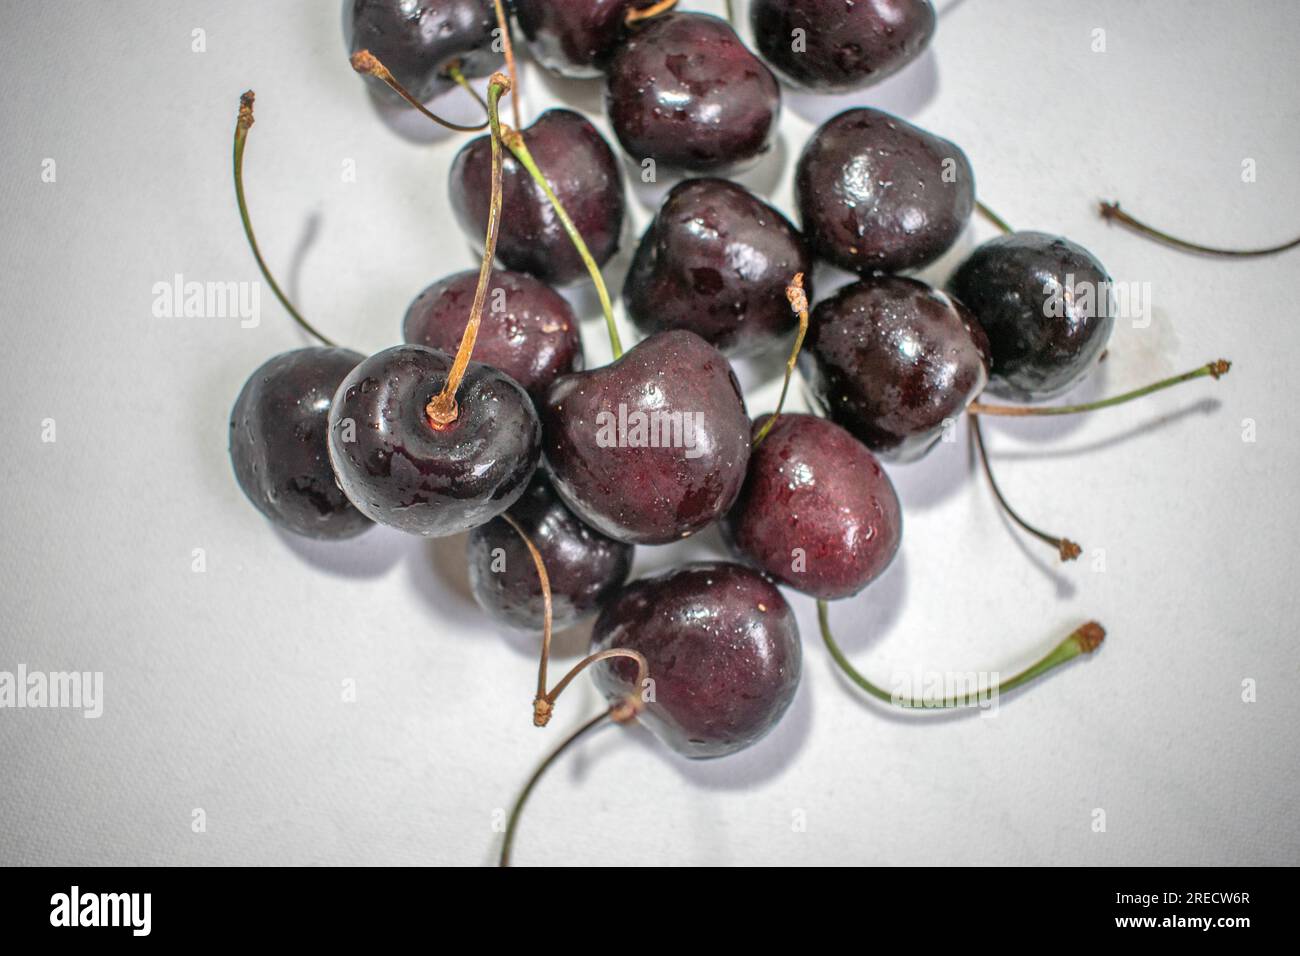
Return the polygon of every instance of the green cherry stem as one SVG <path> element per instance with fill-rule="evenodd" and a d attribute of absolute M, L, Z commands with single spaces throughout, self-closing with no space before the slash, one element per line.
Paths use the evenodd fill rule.
<path fill-rule="evenodd" d="M 977 199 L 975 204 L 978 211 L 1004 234 L 1009 234 L 1014 231 L 1010 225 L 1000 216 L 994 212 L 986 205 L 981 201 Z"/>
<path fill-rule="evenodd" d="M 233 177 L 238 208 L 246 237 L 262 275 L 279 301 L 297 324 L 327 347 L 336 347 L 335 343 L 320 332 L 305 319 L 291 303 L 271 273 L 261 253 L 253 228 L 246 201 L 243 178 L 243 160 L 248 132 L 254 122 L 254 92 L 250 90 L 241 95 L 233 146 Z"/>
<path fill-rule="evenodd" d="M 791 379 L 808 329 L 809 319 L 809 307 L 804 287 L 804 273 L 797 273 L 785 291 L 792 310 L 798 315 L 799 326 L 793 348 L 787 363 L 782 386 L 775 412 L 767 419 L 753 440 L 752 447 L 757 447 L 765 438 L 781 413 L 786 399 Z"/>
<path fill-rule="evenodd" d="M 1300 246 L 1300 237 L 1275 246 L 1247 250 L 1212 247 L 1179 238 L 1149 225 L 1121 210 L 1119 201 L 1099 201 L 1099 211 L 1103 219 L 1109 222 L 1118 222 L 1135 232 L 1176 249 L 1210 256 L 1243 258 L 1267 256 L 1287 251 Z"/>
<path fill-rule="evenodd" d="M 1088 403 L 1059 406 L 1014 406 L 992 405 L 976 401 L 967 406 L 967 412 L 977 415 L 1016 417 L 1078 414 L 1119 405 L 1185 382 L 1208 376 L 1217 380 L 1229 371 L 1231 364 L 1228 360 L 1219 359 L 1191 371 L 1180 374 L 1125 393 Z"/>
<path fill-rule="evenodd" d="M 623 349 L 615 321 L 612 304 L 599 267 L 590 252 L 583 238 L 540 168 L 533 158 L 520 132 L 513 129 L 506 129 L 503 134 L 505 145 L 543 191 L 554 210 L 561 224 L 587 268 L 597 292 L 604 316 L 614 358 L 622 357 Z"/>
<path fill-rule="evenodd" d="M 486 116 L 488 113 L 488 104 L 479 92 L 472 86 L 464 75 L 457 61 L 448 68 L 448 72 L 451 78 L 472 98 L 480 105 Z M 477 129 L 485 128 L 481 126 Z"/>
<path fill-rule="evenodd" d="M 478 132 L 488 127 L 488 121 L 477 125 L 462 125 L 443 119 L 429 110 L 413 96 L 396 80 L 388 69 L 368 50 L 360 50 L 350 58 L 351 66 L 356 72 L 374 77 L 383 82 L 413 107 L 434 122 L 450 130 L 458 132 Z"/>
<path fill-rule="evenodd" d="M 512 99 L 512 108 L 515 127 L 522 127 L 521 112 L 521 105 L 519 99 L 519 90 L 516 66 L 508 19 L 505 13 L 502 0 L 494 0 L 495 14 L 502 45 L 502 50 L 514 95 Z"/>
<path fill-rule="evenodd" d="M 1024 685 L 1082 654 L 1092 653 L 1102 642 L 1106 633 L 1098 622 L 1090 621 L 1074 631 L 1045 656 L 1025 670 L 997 684 L 995 692 L 999 695 Z M 828 604 L 820 599 L 817 603 L 821 633 L 832 658 L 849 679 L 869 695 L 883 702 L 906 709 L 940 709 L 969 705 L 969 698 L 949 697 L 941 701 L 918 698 L 900 699 L 870 681 L 854 668 L 835 641 L 830 628 Z M 987 694 L 990 690 L 984 689 L 979 695 Z"/>

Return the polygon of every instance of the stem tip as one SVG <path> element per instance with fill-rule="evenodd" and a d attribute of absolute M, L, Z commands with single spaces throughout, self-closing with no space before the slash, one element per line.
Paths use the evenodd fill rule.
<path fill-rule="evenodd" d="M 1097 621 L 1090 621 L 1080 627 L 1074 635 L 1079 648 L 1082 653 L 1091 653 L 1101 645 L 1106 635 L 1104 628 Z"/>
<path fill-rule="evenodd" d="M 1076 560 L 1081 554 L 1082 550 L 1079 544 L 1066 538 L 1061 538 L 1059 544 L 1059 551 L 1061 562 Z"/>
<path fill-rule="evenodd" d="M 542 696 L 538 696 L 534 701 L 534 726 L 539 727 L 545 727 L 549 723 L 553 710 L 553 703 Z"/>
<path fill-rule="evenodd" d="M 240 104 L 237 122 L 240 129 L 247 131 L 254 123 L 253 106 L 254 108 L 255 94 L 251 89 L 240 95 Z"/>
<path fill-rule="evenodd" d="M 1216 380 L 1228 373 L 1231 367 L 1231 361 L 1220 359 L 1208 364 L 1209 374 Z"/>

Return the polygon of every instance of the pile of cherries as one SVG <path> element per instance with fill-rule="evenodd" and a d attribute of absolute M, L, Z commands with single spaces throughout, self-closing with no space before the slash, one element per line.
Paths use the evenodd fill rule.
<path fill-rule="evenodd" d="M 282 353 L 254 371 L 230 415 L 230 452 L 239 486 L 269 520 L 291 533 L 327 540 L 352 539 L 377 522 L 431 538 L 467 532 L 471 586 L 485 613 L 508 627 L 545 632 L 535 718 L 543 725 L 560 690 L 586 666 L 611 704 L 604 718 L 641 721 L 672 749 L 691 758 L 727 756 L 755 743 L 783 717 L 801 679 L 801 635 L 779 584 L 827 602 L 858 594 L 886 570 L 901 545 L 902 508 L 881 462 L 924 457 L 963 411 L 1019 413 L 980 402 L 987 393 L 1028 404 L 1059 396 L 1080 381 L 1104 354 L 1114 321 L 1108 309 L 1081 307 L 1083 287 L 1107 288 L 1107 271 L 1087 250 L 1057 235 L 1013 231 L 977 248 L 941 290 L 902 274 L 933 263 L 959 239 L 977 205 L 972 167 L 957 145 L 877 109 L 850 108 L 822 125 L 804 147 L 794 174 L 798 223 L 727 177 L 768 152 L 777 130 L 782 84 L 821 93 L 863 89 L 902 68 L 926 48 L 937 19 L 927 0 L 754 0 L 748 6 L 758 53 L 748 50 L 728 21 L 649 0 L 488 0 L 352 0 L 345 17 L 348 48 L 381 99 L 400 89 L 422 104 L 488 75 L 491 131 L 465 144 L 450 169 L 450 192 L 458 223 L 476 243 L 487 235 L 485 267 L 437 279 L 410 303 L 399 344 L 368 357 L 330 344 Z M 621 294 L 627 317 L 644 337 L 624 353 L 608 306 L 614 361 L 585 370 L 577 315 L 554 287 L 593 281 L 607 303 L 599 270 L 617 251 L 626 211 L 622 164 L 602 134 L 579 112 L 552 108 L 518 131 L 498 122 L 497 105 L 514 84 L 498 71 L 514 59 L 498 25 L 509 13 L 538 63 L 565 77 L 603 78 L 609 122 L 628 158 L 677 181 L 639 242 Z M 751 415 L 729 359 L 791 348 L 823 414 Z M 634 547 L 675 542 L 719 522 L 735 560 L 698 563 L 627 584 Z M 551 632 L 595 614 L 591 655 L 551 689 L 544 674 Z M 816 262 L 854 271 L 861 278 L 809 309 Z M 236 182 L 241 213 L 256 252 L 239 172 L 253 104 L 247 93 L 236 134 Z M 1102 631 L 1089 624 L 1057 646 L 1055 664 L 1096 647 Z M 633 427 L 609 442 L 610 418 L 662 424 L 638 436 Z"/>

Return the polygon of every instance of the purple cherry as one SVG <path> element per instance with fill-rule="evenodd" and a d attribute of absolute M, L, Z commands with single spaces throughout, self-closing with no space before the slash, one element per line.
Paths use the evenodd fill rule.
<path fill-rule="evenodd" d="M 573 78 L 589 78 L 599 76 L 618 45 L 628 33 L 627 16 L 631 10 L 651 7 L 657 0 L 530 0 L 514 0 L 515 15 L 533 56 L 546 68 L 560 75 Z"/>

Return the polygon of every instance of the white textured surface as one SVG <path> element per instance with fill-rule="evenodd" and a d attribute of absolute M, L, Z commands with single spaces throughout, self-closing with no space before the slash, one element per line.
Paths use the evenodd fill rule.
<path fill-rule="evenodd" d="M 0 145 L 3 507 L 1 668 L 104 671 L 104 717 L 54 710 L 0 710 L 0 863 L 487 863 L 498 846 L 493 819 L 549 744 L 599 706 L 585 679 L 565 697 L 549 733 L 531 728 L 532 645 L 496 635 L 464 594 L 461 538 L 435 546 L 377 529 L 350 546 L 303 546 L 276 534 L 240 495 L 226 457 L 227 411 L 246 376 L 267 357 L 304 341 L 264 289 L 262 323 L 152 317 L 153 284 L 179 274 L 202 281 L 254 280 L 228 176 L 237 94 L 251 85 L 259 95 L 248 155 L 249 198 L 265 251 L 316 323 L 362 351 L 393 344 L 406 303 L 427 282 L 475 261 L 447 211 L 446 171 L 458 141 L 412 144 L 381 123 L 343 57 L 337 5 L 327 2 L 120 2 L 96 16 L 11 0 L 0 11 L 0 49 L 6 69 Z M 886 578 L 835 612 L 844 645 L 863 669 L 883 680 L 892 666 L 1006 671 L 1031 659 L 1088 616 L 1111 632 L 1102 652 L 1003 704 L 997 716 L 911 720 L 862 701 L 836 676 L 819 641 L 811 601 L 795 598 L 806 645 L 803 687 L 784 723 L 761 746 L 730 760 L 695 765 L 670 756 L 643 732 L 606 731 L 565 761 L 539 788 L 519 836 L 518 863 L 1300 863 L 1300 722 L 1295 541 L 1300 454 L 1293 419 L 1300 337 L 1295 302 L 1300 256 L 1228 263 L 1177 255 L 1104 225 L 1091 204 L 1105 195 L 1176 231 L 1244 245 L 1282 239 L 1300 230 L 1299 6 L 1289 3 L 943 0 L 933 51 L 883 88 L 832 105 L 787 97 L 781 161 L 750 177 L 789 210 L 791 166 L 815 119 L 852 102 L 881 104 L 963 145 L 975 166 L 981 196 L 1015 225 L 1061 231 L 1095 251 L 1116 278 L 1151 282 L 1157 310 L 1148 330 L 1120 323 L 1103 374 L 1079 394 L 1118 390 L 1225 355 L 1234 373 L 1087 420 L 990 426 L 1004 488 L 1027 513 L 1080 539 L 1091 553 L 1066 570 L 1007 531 L 960 443 L 893 473 L 907 512 L 903 556 Z M 562 98 L 599 118 L 598 85 L 554 83 L 525 68 L 528 113 Z M 592 363 L 608 355 L 593 309 L 583 331 Z M 667 566 L 683 549 L 641 550 L 639 568 Z M 775 381 L 752 392 L 751 409 L 770 408 Z M 57 160 L 57 183 L 40 182 L 43 158 Z M 191 549 L 206 549 L 207 573 L 191 571 Z M 207 52 L 190 52 L 193 28 L 206 29 Z M 1258 703 L 1241 702 L 1243 679 L 1257 681 Z M 44 418 L 57 420 L 57 442 L 40 442 Z M 1257 182 L 1240 181 L 1243 158 L 1257 161 Z M 1093 28 L 1106 29 L 1107 53 L 1092 53 Z M 190 831 L 194 808 L 207 812 L 207 833 Z M 339 701 L 346 678 L 357 681 L 357 703 Z M 961 248 L 993 233 L 977 221 Z M 356 160 L 356 183 L 340 181 L 344 160 Z M 1093 833 L 1093 809 L 1105 809 L 1107 832 Z M 1257 422 L 1257 442 L 1242 442 L 1245 418 Z M 926 273 L 942 280 L 961 251 Z M 689 553 L 719 549 L 710 534 Z M 638 231 L 650 211 L 633 203 Z"/>

